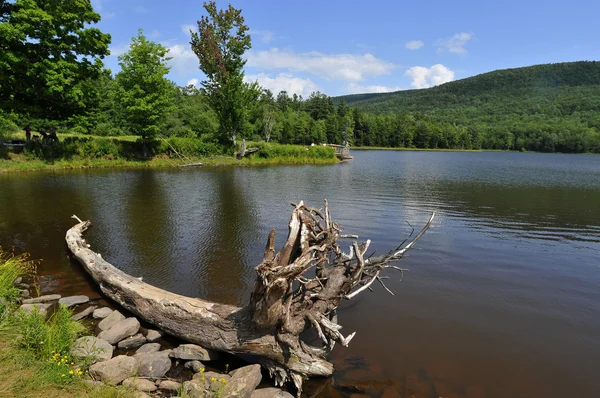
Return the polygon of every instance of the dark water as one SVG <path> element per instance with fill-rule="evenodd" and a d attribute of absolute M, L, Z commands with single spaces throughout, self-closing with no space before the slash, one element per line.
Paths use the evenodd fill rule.
<path fill-rule="evenodd" d="M 333 378 L 308 382 L 307 396 L 392 395 L 393 390 L 406 397 L 600 397 L 600 210 L 600 156 L 499 153 L 355 152 L 353 162 L 331 166 L 311 166 L 169 170 L 99 170 L 0 175 L 0 244 L 44 259 L 39 269 L 43 290 L 99 295 L 77 265 L 69 262 L 63 234 L 72 224 L 71 213 L 95 223 L 87 237 L 93 248 L 112 263 L 150 283 L 181 294 L 238 304 L 245 302 L 270 228 L 277 227 L 279 244 L 283 243 L 293 200 L 320 206 L 327 197 L 334 217 L 346 231 L 374 240 L 371 247 L 380 252 L 396 246 L 411 231 L 406 221 L 419 228 L 433 210 L 439 213 L 432 227 L 401 265 L 410 269 L 401 283 L 394 274 L 387 285 L 397 294 L 393 297 L 378 289 L 344 305 L 339 317 L 346 333 L 358 331 L 349 348 L 337 347 L 331 356 L 337 370 Z"/>

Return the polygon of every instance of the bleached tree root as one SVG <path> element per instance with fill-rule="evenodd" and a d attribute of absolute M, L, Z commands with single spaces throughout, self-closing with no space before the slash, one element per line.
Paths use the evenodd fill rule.
<path fill-rule="evenodd" d="M 428 229 L 433 219 L 433 214 L 422 230 L 407 244 L 378 257 L 364 258 L 371 241 L 359 243 L 355 235 L 343 235 L 337 224 L 332 221 L 327 203 L 323 210 L 307 207 L 301 202 L 293 207 L 288 237 L 282 249 L 275 254 L 275 230 L 269 234 L 263 260 L 256 268 L 257 275 L 249 303 L 244 307 L 231 306 L 183 296 L 157 288 L 119 270 L 90 249 L 82 235 L 91 223 L 76 218 L 79 222 L 66 232 L 66 241 L 70 251 L 96 282 L 104 294 L 139 317 L 172 335 L 207 348 L 237 354 L 253 354 L 271 374 L 278 385 L 292 380 L 300 396 L 303 379 L 314 376 L 330 376 L 334 366 L 325 358 L 337 342 L 346 347 L 356 333 L 344 335 L 337 321 L 336 310 L 343 300 L 350 299 L 369 288 L 377 280 L 389 293 L 379 273 L 389 268 L 404 271 L 390 263 L 401 258 Z M 310 346 L 300 339 L 300 334 L 312 327 L 323 342 L 323 347 Z M 343 254 L 338 244 L 338 239 L 354 239 L 350 254 Z"/>

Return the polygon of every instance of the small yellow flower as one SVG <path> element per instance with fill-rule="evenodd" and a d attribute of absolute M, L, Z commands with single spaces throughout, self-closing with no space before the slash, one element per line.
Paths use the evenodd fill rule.
<path fill-rule="evenodd" d="M 216 382 L 218 380 L 214 377 L 212 377 L 211 380 L 212 382 Z"/>
<path fill-rule="evenodd" d="M 74 373 L 73 370 L 69 370 L 69 374 L 73 375 L 72 374 Z"/>
<path fill-rule="evenodd" d="M 61 377 L 65 377 L 65 374 L 62 374 Z"/>

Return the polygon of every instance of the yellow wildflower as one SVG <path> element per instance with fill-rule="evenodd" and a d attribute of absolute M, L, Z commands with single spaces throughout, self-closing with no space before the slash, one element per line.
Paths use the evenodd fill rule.
<path fill-rule="evenodd" d="M 73 375 L 72 374 L 74 373 L 73 370 L 69 370 L 69 374 Z"/>

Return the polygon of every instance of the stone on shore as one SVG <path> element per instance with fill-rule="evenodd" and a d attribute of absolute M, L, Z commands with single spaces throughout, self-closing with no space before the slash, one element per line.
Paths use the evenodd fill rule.
<path fill-rule="evenodd" d="M 122 315 L 119 311 L 115 310 L 98 324 L 98 328 L 102 331 L 109 329 L 116 324 L 121 321 L 125 319 L 126 319 L 124 315 Z"/>
<path fill-rule="evenodd" d="M 84 336 L 75 341 L 70 352 L 72 356 L 78 359 L 85 359 L 93 363 L 111 360 L 113 353 L 113 346 L 106 341 L 93 336 Z"/>
<path fill-rule="evenodd" d="M 142 345 L 136 352 L 136 354 L 139 354 L 156 352 L 160 351 L 161 346 L 160 343 L 149 343 Z"/>
<path fill-rule="evenodd" d="M 195 373 L 197 373 L 201 370 L 199 369 L 205 368 L 204 364 L 201 362 L 197 360 L 193 360 L 195 361 L 189 361 L 184 364 L 184 367 L 188 369 L 190 369 Z"/>
<path fill-rule="evenodd" d="M 64 297 L 60 299 L 59 300 L 59 304 L 63 304 L 67 307 L 71 307 L 76 305 L 83 304 L 89 302 L 89 297 L 82 295 L 76 295 L 78 296 L 74 296 Z"/>
<path fill-rule="evenodd" d="M 158 351 L 158 352 L 135 354 L 133 358 L 137 360 L 138 366 L 138 376 L 156 379 L 164 377 L 167 372 L 171 369 L 172 363 L 168 353 L 171 351 Z"/>
<path fill-rule="evenodd" d="M 151 380 L 140 378 L 135 377 L 131 377 L 124 380 L 122 384 L 127 387 L 133 388 L 139 391 L 148 392 L 152 392 L 157 390 L 157 386 Z"/>
<path fill-rule="evenodd" d="M 135 358 L 123 355 L 119 355 L 107 361 L 95 363 L 88 369 L 91 376 L 108 384 L 115 385 L 132 376 L 137 372 L 137 362 Z"/>
<path fill-rule="evenodd" d="M 80 320 L 88 316 L 93 313 L 93 311 L 98 307 L 94 306 L 91 306 L 86 309 L 72 316 L 72 319 L 75 320 Z"/>
<path fill-rule="evenodd" d="M 227 397 L 240 397 L 249 398 L 260 382 L 262 378 L 261 369 L 260 365 L 254 364 L 237 369 L 222 391 L 222 396 Z"/>
<path fill-rule="evenodd" d="M 258 389 L 252 392 L 249 398 L 294 398 L 294 396 L 288 392 L 287 392 L 275 387 L 269 387 L 267 388 Z"/>
<path fill-rule="evenodd" d="M 45 295 L 33 298 L 26 299 L 22 300 L 23 304 L 45 303 L 46 302 L 59 300 L 62 296 L 58 294 L 51 294 L 49 295 Z"/>
<path fill-rule="evenodd" d="M 146 338 L 148 342 L 154 342 L 162 337 L 162 332 L 156 330 L 148 329 L 147 332 Z"/>
<path fill-rule="evenodd" d="M 170 355 L 173 358 L 181 359 L 186 360 L 193 360 L 208 361 L 218 359 L 218 354 L 214 351 L 205 349 L 197 345 L 193 344 L 183 344 L 178 347 L 174 349 Z"/>
<path fill-rule="evenodd" d="M 132 317 L 131 318 L 127 318 L 119 322 L 113 326 L 109 329 L 102 331 L 98 336 L 98 338 L 103 339 L 113 345 L 126 338 L 135 335 L 138 331 L 140 327 L 139 321 L 136 318 Z"/>
<path fill-rule="evenodd" d="M 25 289 L 24 289 L 20 291 L 20 297 L 21 297 L 25 298 L 30 296 L 30 294 L 29 290 Z"/>
<path fill-rule="evenodd" d="M 181 383 L 175 381 L 169 380 L 162 380 L 158 386 L 158 389 L 165 390 L 173 392 L 177 392 L 181 389 L 182 385 Z"/>
<path fill-rule="evenodd" d="M 49 303 L 35 303 L 33 304 L 23 304 L 20 306 L 20 310 L 22 310 L 28 313 L 32 311 L 34 308 L 37 309 L 42 316 L 46 316 L 47 312 L 47 309 L 51 307 L 53 305 Z"/>
<path fill-rule="evenodd" d="M 108 307 L 103 307 L 95 310 L 92 315 L 94 319 L 103 319 L 107 317 L 114 312 L 113 311 L 113 310 Z"/>
<path fill-rule="evenodd" d="M 126 349 L 136 348 L 142 345 L 146 342 L 146 338 L 140 333 L 136 334 L 136 335 L 128 337 L 124 339 L 118 343 L 118 348 L 122 349 Z"/>

